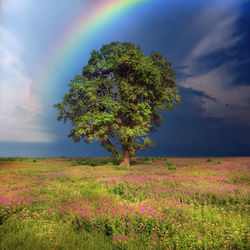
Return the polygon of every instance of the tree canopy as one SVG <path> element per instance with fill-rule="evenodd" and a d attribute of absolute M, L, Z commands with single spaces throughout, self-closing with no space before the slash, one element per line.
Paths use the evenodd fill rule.
<path fill-rule="evenodd" d="M 93 50 L 87 65 L 83 68 L 82 75 L 76 75 L 69 85 L 70 87 L 69 92 L 64 95 L 62 102 L 54 105 L 58 112 L 57 120 L 71 121 L 73 127 L 69 135 L 76 142 L 83 141 L 90 144 L 94 140 L 99 141 L 120 163 L 120 165 L 129 166 L 131 156 L 138 150 L 145 150 L 154 144 L 149 137 L 149 132 L 155 132 L 157 127 L 161 125 L 163 119 L 159 110 L 169 110 L 173 109 L 173 104 L 180 102 L 177 86 L 174 80 L 175 74 L 172 69 L 171 64 L 159 52 L 153 52 L 148 56 L 144 56 L 144 52 L 137 46 L 131 43 L 114 42 L 102 46 L 99 51 Z"/>

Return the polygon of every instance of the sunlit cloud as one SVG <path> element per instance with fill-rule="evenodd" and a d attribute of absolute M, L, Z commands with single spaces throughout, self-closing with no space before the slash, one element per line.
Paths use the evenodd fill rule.
<path fill-rule="evenodd" d="M 230 72 L 227 64 L 224 64 L 204 74 L 199 75 L 187 78 L 187 79 L 182 81 L 182 85 L 186 87 L 201 91 L 211 98 L 202 97 L 202 100 L 195 99 L 200 102 L 200 104 L 203 109 L 203 116 L 210 117 L 218 118 L 222 118 L 227 120 L 227 122 L 240 123 L 245 123 L 250 124 L 250 119 L 249 115 L 250 111 L 250 86 L 233 86 L 235 79 L 234 75 Z"/>
<path fill-rule="evenodd" d="M 1 38 L 0 39 L 0 66 L 1 70 L 0 85 L 0 121 L 1 119 L 0 128 L 0 141 L 13 141 L 36 142 L 47 142 L 52 140 L 53 136 L 43 132 L 43 128 L 39 123 L 39 118 L 42 114 L 42 109 L 39 102 L 40 98 L 36 90 L 35 82 L 25 73 L 24 66 L 20 58 L 20 55 L 22 51 L 22 46 L 18 40 L 13 34 L 2 27 L 0 27 Z"/>

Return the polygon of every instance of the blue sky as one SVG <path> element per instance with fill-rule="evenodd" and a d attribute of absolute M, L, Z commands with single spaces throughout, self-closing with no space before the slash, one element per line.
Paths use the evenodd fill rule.
<path fill-rule="evenodd" d="M 182 96 L 182 103 L 176 106 L 174 111 L 164 113 L 164 123 L 152 137 L 156 146 L 149 151 L 140 153 L 146 155 L 173 156 L 211 156 L 250 155 L 250 25 L 250 2 L 242 0 L 167 0 L 150 0 L 126 11 L 104 24 L 86 39 L 65 71 L 58 73 L 58 78 L 42 82 L 40 78 L 46 60 L 50 55 L 50 48 L 57 46 L 58 37 L 75 18 L 80 9 L 87 14 L 92 5 L 102 0 L 89 1 L 77 0 L 72 1 L 60 0 L 49 1 L 15 0 L 1 0 L 0 7 L 0 156 L 52 157 L 57 156 L 96 156 L 107 155 L 106 151 L 97 143 L 92 144 L 74 143 L 67 136 L 71 125 L 57 122 L 56 112 L 51 105 L 60 101 L 68 89 L 67 85 L 74 75 L 80 73 L 82 66 L 86 65 L 91 49 L 99 49 L 101 45 L 113 41 L 127 41 L 139 44 L 147 56 L 151 51 L 159 51 L 171 62 L 176 74 L 176 80 Z"/>

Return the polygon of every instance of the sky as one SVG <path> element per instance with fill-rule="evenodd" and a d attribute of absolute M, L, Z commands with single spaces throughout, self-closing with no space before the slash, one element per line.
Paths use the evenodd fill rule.
<path fill-rule="evenodd" d="M 140 151 L 138 155 L 193 157 L 205 156 L 250 156 L 250 5 L 250 1 L 244 0 L 86 0 L 45 0 L 41 1 L 23 0 L 0 0 L 0 156 L 39 157 L 69 157 L 104 156 L 110 154 L 96 142 L 92 144 L 75 143 L 68 136 L 71 125 L 56 121 L 57 111 L 53 108 L 53 104 L 60 102 L 69 89 L 68 85 L 75 75 L 81 73 L 82 67 L 87 64 L 91 51 L 113 41 L 130 42 L 138 44 L 147 56 L 152 51 L 159 51 L 171 63 L 176 75 L 176 80 L 182 99 L 181 104 L 176 105 L 173 111 L 162 112 L 164 120 L 158 131 L 150 135 L 156 145 L 148 151 Z"/>

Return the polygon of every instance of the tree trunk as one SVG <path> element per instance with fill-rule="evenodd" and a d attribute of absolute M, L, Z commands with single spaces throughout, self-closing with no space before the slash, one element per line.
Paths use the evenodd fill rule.
<path fill-rule="evenodd" d="M 120 166 L 124 166 L 130 168 L 130 155 L 129 150 L 124 150 L 123 153 L 124 153 L 124 157 L 123 160 L 121 160 L 119 164 Z"/>

